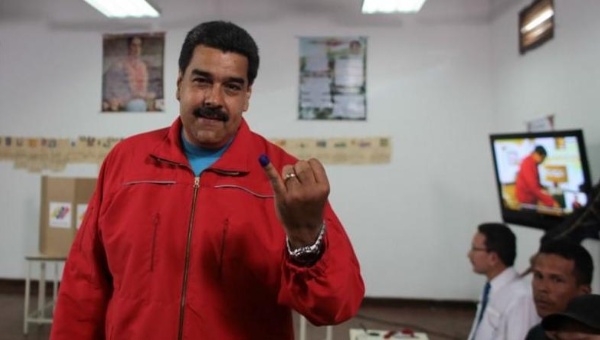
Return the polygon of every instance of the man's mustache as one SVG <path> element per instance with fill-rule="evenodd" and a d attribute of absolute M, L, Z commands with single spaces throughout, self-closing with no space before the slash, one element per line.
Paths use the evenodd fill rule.
<path fill-rule="evenodd" d="M 226 122 L 229 120 L 229 116 L 220 109 L 219 108 L 211 107 L 199 107 L 193 111 L 194 116 L 198 118 L 202 118 L 223 121 L 221 122 Z"/>

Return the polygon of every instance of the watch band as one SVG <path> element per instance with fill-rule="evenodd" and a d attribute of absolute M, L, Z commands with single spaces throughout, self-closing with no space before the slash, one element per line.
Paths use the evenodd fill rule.
<path fill-rule="evenodd" d="M 289 239 L 286 236 L 286 242 L 288 253 L 291 259 L 295 262 L 302 264 L 308 264 L 313 262 L 317 260 L 321 253 L 323 245 L 323 241 L 326 228 L 324 222 L 323 222 L 317 238 L 315 242 L 311 245 L 306 246 L 295 249 L 292 249 Z"/>

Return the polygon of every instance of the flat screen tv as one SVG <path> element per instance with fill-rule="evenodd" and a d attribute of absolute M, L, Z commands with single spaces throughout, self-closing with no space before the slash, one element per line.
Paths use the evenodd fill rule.
<path fill-rule="evenodd" d="M 585 207 L 590 200 L 591 182 L 582 129 L 546 132 L 528 133 L 494 134 L 489 135 L 494 163 L 495 175 L 503 222 L 546 230 L 550 229 L 569 217 L 576 209 Z"/>

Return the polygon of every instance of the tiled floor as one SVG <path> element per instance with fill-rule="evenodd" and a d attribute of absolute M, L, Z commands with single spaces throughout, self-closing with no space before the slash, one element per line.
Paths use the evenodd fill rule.
<path fill-rule="evenodd" d="M 371 300 L 367 299 L 356 317 L 342 324 L 333 327 L 333 340 L 348 340 L 350 328 L 360 328 L 394 330 L 399 330 L 407 328 L 427 333 L 430 340 L 466 339 L 475 310 L 475 305 L 463 304 L 453 304 L 434 302 L 392 301 Z M 0 340 L 13 340 L 28 339 L 43 340 L 48 339 L 50 326 L 46 325 L 40 326 L 30 325 L 28 337 L 23 336 L 23 316 L 24 300 L 22 295 L 14 293 L 0 295 Z M 326 336 L 326 327 L 315 327 L 309 324 L 307 328 L 306 340 L 323 340 Z M 296 317 L 296 329 L 298 329 L 298 318 Z"/>

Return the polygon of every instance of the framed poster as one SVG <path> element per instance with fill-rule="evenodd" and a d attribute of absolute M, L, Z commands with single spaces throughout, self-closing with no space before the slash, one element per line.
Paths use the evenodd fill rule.
<path fill-rule="evenodd" d="M 164 33 L 140 33 L 138 34 L 121 34 L 115 35 L 109 34 L 103 36 L 103 67 L 101 112 L 164 112 L 164 83 L 163 79 L 164 71 Z"/>
<path fill-rule="evenodd" d="M 299 113 L 299 119 L 306 120 L 366 120 L 366 61 L 367 37 L 302 37 L 300 41 Z"/>

